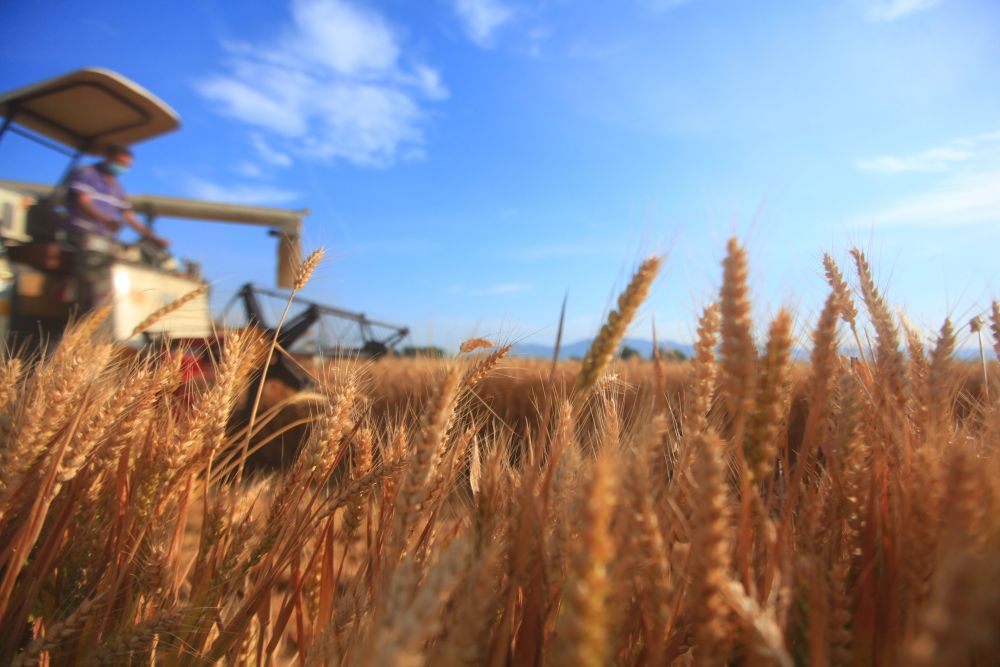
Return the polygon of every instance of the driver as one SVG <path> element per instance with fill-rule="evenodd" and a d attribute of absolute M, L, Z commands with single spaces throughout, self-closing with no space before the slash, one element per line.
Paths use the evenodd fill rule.
<path fill-rule="evenodd" d="M 133 212 L 118 178 L 129 170 L 133 161 L 133 154 L 126 146 L 112 145 L 107 147 L 104 158 L 101 162 L 78 168 L 71 173 L 67 182 L 67 208 L 70 215 L 66 226 L 71 237 L 94 234 L 113 239 L 124 222 L 144 238 L 162 248 L 166 248 L 170 242 L 155 235 L 151 229 L 139 221 Z"/>

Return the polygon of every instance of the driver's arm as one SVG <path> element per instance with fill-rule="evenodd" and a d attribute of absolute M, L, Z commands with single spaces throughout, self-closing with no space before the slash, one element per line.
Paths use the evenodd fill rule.
<path fill-rule="evenodd" d="M 77 191 L 73 193 L 75 197 L 75 203 L 89 219 L 96 221 L 108 226 L 112 231 L 116 231 L 120 228 L 121 224 L 117 219 L 104 213 L 94 205 L 91 195 L 84 192 Z"/>
<path fill-rule="evenodd" d="M 122 216 L 124 222 L 143 237 L 151 241 L 164 248 L 169 246 L 169 241 L 160 237 L 156 236 L 150 228 L 142 223 L 138 219 L 131 210 L 124 210 Z"/>

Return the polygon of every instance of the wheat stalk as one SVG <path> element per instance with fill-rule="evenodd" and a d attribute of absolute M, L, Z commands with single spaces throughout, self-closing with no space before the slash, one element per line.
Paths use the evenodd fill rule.
<path fill-rule="evenodd" d="M 746 458 L 754 481 L 766 480 L 771 474 L 778 450 L 777 439 L 787 398 L 792 341 L 791 334 L 791 316 L 783 309 L 771 324 L 766 352 L 758 376 L 754 412 L 749 423 L 746 442 Z"/>
<path fill-rule="evenodd" d="M 752 407 L 753 397 L 753 380 L 757 359 L 756 350 L 752 335 L 746 252 L 735 238 L 730 238 L 727 247 L 727 255 L 723 263 L 723 282 L 720 295 L 721 333 L 721 383 L 730 422 L 732 436 L 737 442 L 742 440 L 745 420 Z"/>
<path fill-rule="evenodd" d="M 981 315 L 977 315 L 970 319 L 969 326 L 971 331 L 976 334 L 978 343 L 983 377 L 983 388 L 984 396 L 989 400 L 989 379 L 982 330 L 985 325 L 985 320 Z"/>
<path fill-rule="evenodd" d="M 990 316 L 990 324 L 994 342 L 994 351 L 998 359 L 1000 359 L 1000 302 L 994 300 L 991 305 Z"/>
<path fill-rule="evenodd" d="M 731 613 L 724 596 L 730 585 L 730 541 L 728 523 L 729 502 L 725 477 L 726 471 L 723 459 L 724 445 L 716 434 L 710 432 L 694 436 L 695 467 L 694 471 L 697 481 L 698 502 L 695 533 L 692 544 L 694 571 L 692 575 L 692 599 L 695 603 L 693 607 L 696 663 L 707 665 L 719 664 L 726 660 L 731 632 Z"/>
<path fill-rule="evenodd" d="M 417 514 L 421 511 L 427 493 L 426 484 L 433 471 L 433 465 L 439 448 L 452 420 L 457 399 L 460 377 L 459 367 L 455 365 L 450 368 L 424 411 L 424 415 L 412 446 L 412 453 L 403 483 L 398 496 L 396 508 L 395 542 L 401 550 L 405 547 L 405 543 Z"/>
<path fill-rule="evenodd" d="M 658 273 L 662 261 L 660 257 L 651 257 L 642 262 L 626 288 L 618 298 L 617 309 L 610 312 L 605 323 L 591 345 L 581 364 L 581 369 L 576 382 L 576 392 L 582 394 L 591 388 L 601 376 L 612 358 L 621 340 L 642 303 L 644 302 L 653 281 Z"/>
<path fill-rule="evenodd" d="M 275 328 L 272 340 L 267 352 L 254 400 L 251 407 L 249 421 L 242 447 L 241 455 L 237 472 L 237 481 L 241 481 L 247 458 L 250 441 L 254 432 L 254 427 L 268 372 L 278 340 L 281 328 L 288 314 L 297 292 L 303 288 L 322 259 L 325 253 L 324 247 L 319 247 L 310 254 L 300 266 L 293 284 L 293 288 L 287 300 L 282 314 Z"/>
<path fill-rule="evenodd" d="M 829 285 L 838 298 L 842 320 L 849 325 L 862 363 L 867 364 L 863 347 L 857 328 L 858 311 L 850 290 L 837 264 L 828 253 L 824 253 L 823 262 L 826 277 Z"/>
<path fill-rule="evenodd" d="M 608 452 L 593 464 L 588 485 L 582 497 L 581 520 L 581 540 L 574 554 L 571 566 L 572 576 L 564 593 L 551 660 L 553 665 L 590 665 L 596 667 L 605 665 L 609 651 L 608 620 L 608 600 L 611 590 L 608 578 L 608 568 L 613 552 L 613 539 L 609 531 L 612 510 L 615 503 L 615 488 L 616 478 L 612 457 Z"/>
<path fill-rule="evenodd" d="M 208 283 L 201 285 L 195 289 L 156 310 L 135 326 L 130 336 L 130 338 L 146 331 L 156 323 L 176 311 L 179 310 L 192 301 L 200 296 L 204 295 L 208 289 Z"/>
<path fill-rule="evenodd" d="M 884 381 L 889 395 L 901 406 L 905 404 L 906 398 L 905 373 L 900 344 L 899 333 L 884 299 L 876 287 L 873 279 L 870 265 L 864 253 L 857 248 L 852 248 L 851 253 L 855 262 L 864 301 L 877 334 L 876 365 L 880 375 Z"/>
<path fill-rule="evenodd" d="M 462 381 L 463 386 L 473 388 L 489 375 L 490 372 L 508 355 L 512 348 L 512 345 L 505 345 L 496 349 L 488 355 L 482 356 L 466 373 Z"/>
<path fill-rule="evenodd" d="M 47 628 L 44 637 L 39 637 L 33 640 L 16 658 L 11 667 L 27 667 L 33 663 L 37 664 L 39 658 L 43 652 L 49 651 L 62 645 L 81 633 L 85 624 L 94 614 L 98 609 L 103 597 L 101 593 L 84 600 L 78 607 L 64 619 L 53 624 Z"/>
<path fill-rule="evenodd" d="M 718 331 L 720 320 L 718 305 L 714 303 L 705 308 L 700 318 L 690 380 L 690 397 L 687 403 L 684 422 L 689 428 L 691 433 L 699 433 L 705 430 L 708 424 L 708 417 L 715 388 L 717 369 L 715 349 L 718 338 Z"/>

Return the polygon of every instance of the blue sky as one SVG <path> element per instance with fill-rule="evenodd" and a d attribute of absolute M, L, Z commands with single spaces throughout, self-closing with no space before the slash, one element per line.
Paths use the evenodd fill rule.
<path fill-rule="evenodd" d="M 828 250 L 845 266 L 851 244 L 867 249 L 890 298 L 920 327 L 935 330 L 946 314 L 965 321 L 998 294 L 1000 233 L 1000 5 L 993 0 L 807 0 L 764 2 L 713 0 L 443 0 L 413 1 L 297 0 L 286 2 L 69 3 L 43 0 L 0 8 L 0 89 L 6 90 L 83 66 L 108 66 L 152 90 L 180 113 L 182 130 L 136 147 L 137 165 L 124 182 L 130 191 L 309 209 L 305 247 L 327 246 L 329 259 L 306 290 L 310 297 L 412 326 L 415 341 L 452 345 L 473 333 L 547 343 L 553 339 L 563 293 L 568 292 L 567 339 L 591 336 L 638 260 L 652 252 L 666 252 L 669 261 L 632 335 L 647 337 L 653 314 L 661 337 L 690 341 L 697 312 L 717 289 L 726 238 L 736 233 L 751 250 L 754 300 L 762 323 L 782 305 L 794 308 L 804 337 L 825 293 L 820 258 Z M 165 220 L 158 224 L 179 255 L 201 260 L 220 304 L 246 280 L 272 284 L 274 243 L 258 229 Z M 15 136 L 0 146 L 0 177 L 53 181 L 62 162 Z"/>

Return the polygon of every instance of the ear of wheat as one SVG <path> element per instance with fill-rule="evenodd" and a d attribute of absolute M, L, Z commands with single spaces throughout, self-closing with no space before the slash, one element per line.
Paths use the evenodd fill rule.
<path fill-rule="evenodd" d="M 649 290 L 651 285 L 659 271 L 662 260 L 658 257 L 651 257 L 643 262 L 633 276 L 629 284 L 619 297 L 617 303 L 617 308 L 609 313 L 607 320 L 594 340 L 582 362 L 576 385 L 578 393 L 582 393 L 594 386 L 605 370 Z"/>

